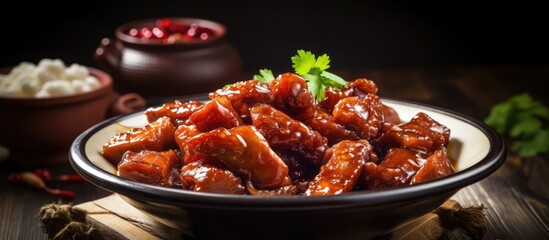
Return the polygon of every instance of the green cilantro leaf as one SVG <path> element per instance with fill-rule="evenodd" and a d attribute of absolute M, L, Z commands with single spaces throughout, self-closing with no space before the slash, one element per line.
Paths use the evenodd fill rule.
<path fill-rule="evenodd" d="M 324 89 L 322 88 L 322 84 L 320 76 L 320 70 L 317 68 L 313 68 L 310 72 L 302 76 L 306 81 L 307 82 L 308 88 L 317 99 L 321 99 L 324 98 Z M 319 97 L 322 96 L 322 98 Z"/>
<path fill-rule="evenodd" d="M 329 57 L 327 54 L 323 54 L 316 59 L 315 64 L 314 66 L 322 71 L 323 71 L 329 68 L 331 66 L 329 65 L 330 61 Z"/>
<path fill-rule="evenodd" d="M 523 136 L 530 136 L 535 134 L 542 126 L 542 122 L 538 119 L 532 116 L 529 115 L 522 118 L 519 118 L 519 121 L 515 125 L 510 127 L 509 132 L 510 136 L 515 138 Z"/>
<path fill-rule="evenodd" d="M 314 54 L 309 51 L 299 49 L 297 54 L 291 57 L 292 65 L 296 73 L 304 78 L 307 82 L 308 88 L 313 94 L 318 101 L 322 100 L 325 96 L 325 89 L 329 86 L 340 88 L 349 83 L 342 78 L 330 72 L 326 71 L 330 66 L 330 58 L 326 53 L 316 58 Z"/>
<path fill-rule="evenodd" d="M 485 123 L 491 126 L 497 131 L 501 134 L 502 134 L 506 131 L 508 123 L 510 116 L 514 110 L 512 104 L 506 103 L 500 103 L 493 106 L 489 115 L 484 121 L 485 121 Z"/>
<path fill-rule="evenodd" d="M 257 75 L 254 75 L 253 78 L 254 79 L 259 81 L 263 83 L 267 83 L 275 79 L 275 78 L 271 70 L 267 69 L 262 69 L 258 72 L 261 74 Z"/>
<path fill-rule="evenodd" d="M 530 157 L 535 156 L 541 153 L 549 151 L 549 128 L 541 131 L 536 132 L 536 134 L 530 138 L 521 139 L 520 141 L 515 141 L 512 146 L 512 150 L 518 154 L 523 157 Z"/>
<path fill-rule="evenodd" d="M 335 87 L 340 88 L 349 83 L 342 78 L 334 74 L 327 71 L 323 71 L 320 75 L 324 78 L 322 79 L 327 79 L 325 80 L 326 85 Z"/>
<path fill-rule="evenodd" d="M 316 62 L 315 55 L 310 52 L 311 51 L 298 50 L 296 55 L 290 58 L 293 64 L 292 66 L 297 74 L 301 75 L 305 75 L 306 74 L 314 67 L 315 67 Z"/>
<path fill-rule="evenodd" d="M 317 58 L 312 52 L 299 49 L 296 55 L 292 56 L 291 59 L 295 73 L 304 78 L 307 83 L 309 89 L 318 101 L 324 99 L 325 95 L 325 89 L 329 86 L 337 88 L 341 88 L 349 83 L 335 74 L 325 71 L 330 68 L 330 57 L 326 54 L 322 54 Z M 257 80 L 263 83 L 268 83 L 275 79 L 274 75 L 270 69 L 261 69 L 258 74 L 254 75 L 253 79 Z M 233 85 L 231 84 L 224 86 L 227 87 Z"/>
<path fill-rule="evenodd" d="M 512 145 L 511 150 L 522 157 L 531 157 L 542 153 L 549 152 L 549 108 L 542 103 L 534 100 L 529 94 L 525 93 L 510 98 L 506 101 L 499 103 L 493 106 L 489 115 L 485 118 L 484 122 L 492 127 L 499 133 L 510 140 Z"/>

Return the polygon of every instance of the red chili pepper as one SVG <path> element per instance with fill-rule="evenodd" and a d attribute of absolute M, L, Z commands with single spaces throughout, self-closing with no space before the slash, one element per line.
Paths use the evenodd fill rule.
<path fill-rule="evenodd" d="M 23 172 L 21 173 L 13 173 L 8 176 L 8 180 L 10 184 L 14 184 L 23 183 L 34 188 L 41 189 L 47 192 L 63 199 L 70 199 L 74 198 L 75 194 L 73 191 L 64 190 L 58 189 L 50 189 L 45 183 L 43 179 L 39 177 L 36 173 L 32 172 Z"/>
<path fill-rule="evenodd" d="M 45 168 L 40 168 L 42 169 L 35 169 L 33 173 L 45 181 L 56 181 L 77 182 L 85 182 L 85 179 L 80 176 L 81 175 L 75 174 L 65 174 L 56 176 L 52 176 L 50 170 Z"/>
<path fill-rule="evenodd" d="M 85 179 L 79 175 L 77 174 L 65 174 L 63 175 L 55 176 L 51 179 L 54 180 L 59 181 L 76 182 L 85 182 Z"/>
<path fill-rule="evenodd" d="M 38 169 L 34 170 L 34 172 L 37 176 L 41 178 L 45 181 L 50 181 L 52 178 L 50 170 L 48 169 L 42 168 L 44 169 Z"/>

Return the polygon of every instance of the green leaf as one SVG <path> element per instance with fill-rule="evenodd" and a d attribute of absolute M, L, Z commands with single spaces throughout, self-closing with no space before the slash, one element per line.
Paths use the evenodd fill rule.
<path fill-rule="evenodd" d="M 297 74 L 302 75 L 302 76 L 308 73 L 315 65 L 316 64 L 315 55 L 313 54 L 309 51 L 300 50 L 297 51 L 297 54 L 290 58 L 293 64 L 292 66 Z"/>
<path fill-rule="evenodd" d="M 267 83 L 275 79 L 275 78 L 271 70 L 267 69 L 262 69 L 259 71 L 260 75 L 254 75 L 253 78 L 254 79 L 259 81 L 263 83 Z"/>
<path fill-rule="evenodd" d="M 307 74 L 303 75 L 303 77 L 306 81 L 309 89 L 315 97 L 319 101 L 323 99 L 325 94 L 324 93 L 325 86 L 323 85 L 322 80 L 320 75 L 322 72 L 320 69 L 315 67 L 310 70 Z"/>
<path fill-rule="evenodd" d="M 493 106 L 489 115 L 485 118 L 484 122 L 489 125 L 493 127 L 497 132 L 503 135 L 507 133 L 507 126 L 511 115 L 514 109 L 512 104 L 505 102 L 501 103 L 500 103 Z"/>
<path fill-rule="evenodd" d="M 510 136 L 515 138 L 521 136 L 527 136 L 535 134 L 542 126 L 542 122 L 538 119 L 534 117 L 530 116 L 526 116 L 528 117 L 522 118 L 515 125 L 510 128 L 509 134 Z"/>
<path fill-rule="evenodd" d="M 327 86 L 325 85 L 321 85 L 320 90 L 319 88 L 318 95 L 316 97 L 318 101 L 320 101 L 325 98 L 325 90 Z"/>
<path fill-rule="evenodd" d="M 324 55 L 319 56 L 316 60 L 314 67 L 316 67 L 323 71 L 329 68 L 331 66 L 329 65 L 330 61 L 329 56 L 326 54 L 322 54 Z"/>
<path fill-rule="evenodd" d="M 332 86 L 340 88 L 349 83 L 342 78 L 334 74 L 327 71 L 323 71 L 320 75 L 325 78 L 331 80 L 329 86 Z"/>
<path fill-rule="evenodd" d="M 527 93 L 525 93 L 511 97 L 508 101 L 509 103 L 514 104 L 517 108 L 522 110 L 530 108 L 534 102 L 531 96 Z"/>
<path fill-rule="evenodd" d="M 540 104 L 536 106 L 530 110 L 531 114 L 535 116 L 539 117 L 546 120 L 547 121 L 549 121 L 549 108 L 546 107 L 541 104 L 542 103 L 537 102 L 535 102 Z"/>
<path fill-rule="evenodd" d="M 544 129 L 546 130 L 538 131 L 533 137 L 522 139 L 519 141 L 515 141 L 513 145 L 512 150 L 517 153 L 522 157 L 531 157 L 549 151 L 549 129 Z"/>
<path fill-rule="evenodd" d="M 509 138 L 512 142 L 512 146 L 511 150 L 522 157 L 531 157 L 549 151 L 549 109 L 542 103 L 533 99 L 527 92 L 523 94 L 516 95 L 503 102 L 497 104 L 493 106 L 489 115 L 484 122 L 491 126 L 504 136 Z"/>

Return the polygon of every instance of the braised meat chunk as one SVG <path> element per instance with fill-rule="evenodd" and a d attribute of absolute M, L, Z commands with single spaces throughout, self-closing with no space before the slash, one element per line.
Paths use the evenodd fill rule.
<path fill-rule="evenodd" d="M 263 104 L 255 104 L 251 110 L 251 116 L 253 125 L 265 138 L 271 147 L 284 161 L 288 167 L 293 181 L 302 180 L 311 174 L 317 173 L 325 151 L 328 147 L 326 138 L 303 123 L 293 119 L 284 113 L 269 105 Z"/>
<path fill-rule="evenodd" d="M 308 89 L 306 81 L 300 76 L 292 73 L 284 73 L 274 80 L 270 82 L 269 86 L 274 98 L 272 105 L 283 112 L 297 120 L 303 121 L 313 116 L 315 107 L 316 106 L 314 97 L 309 89 Z"/>
<path fill-rule="evenodd" d="M 359 138 L 355 132 L 345 128 L 345 126 L 335 122 L 332 115 L 326 112 L 322 108 L 317 108 L 312 118 L 304 122 L 314 130 L 318 132 L 328 140 L 328 144 L 331 146 L 343 140 L 358 140 Z"/>
<path fill-rule="evenodd" d="M 373 94 L 377 94 L 378 88 L 374 81 L 364 78 L 360 78 L 351 82 L 347 85 L 340 89 L 333 87 L 327 87 L 325 90 L 325 98 L 319 102 L 319 106 L 331 112 L 339 101 L 347 97 L 356 96 L 360 98 L 364 98 L 368 93 Z"/>
<path fill-rule="evenodd" d="M 202 132 L 198 130 L 195 125 L 180 125 L 176 130 L 174 135 L 175 141 L 182 155 L 182 157 L 181 157 L 184 161 L 184 163 L 188 163 L 199 159 L 195 159 L 186 155 L 185 148 L 187 145 L 188 140 L 189 140 L 193 137 L 201 133 Z"/>
<path fill-rule="evenodd" d="M 131 151 L 138 152 L 142 150 L 161 151 L 169 150 L 176 146 L 174 138 L 175 128 L 168 117 L 162 117 L 141 128 L 134 128 L 127 132 L 118 133 L 103 145 L 102 152 L 103 155 L 107 160 L 116 165 L 120 162 L 123 154 L 127 151 Z"/>
<path fill-rule="evenodd" d="M 426 154 L 415 150 L 403 148 L 391 148 L 379 165 L 374 162 L 366 163 L 363 170 L 361 186 L 366 189 L 378 189 L 392 187 L 409 184 L 412 178 L 426 161 Z"/>
<path fill-rule="evenodd" d="M 254 185 L 259 188 L 274 188 L 289 184 L 290 180 L 288 176 L 288 168 L 283 161 L 269 146 L 266 139 L 252 126 L 246 125 L 247 126 L 236 127 L 229 130 L 221 128 L 208 132 L 197 135 L 189 140 L 186 147 L 187 154 L 192 155 L 202 155 L 206 157 L 214 159 L 227 168 L 232 171 L 244 175 L 249 178 Z"/>
<path fill-rule="evenodd" d="M 168 117 L 175 126 L 184 125 L 189 125 L 188 119 L 192 113 L 202 108 L 205 104 L 195 101 L 181 102 L 177 100 L 166 103 L 158 107 L 152 107 L 147 109 L 144 114 L 146 115 L 149 122 L 153 122 L 162 117 Z"/>
<path fill-rule="evenodd" d="M 411 184 L 416 184 L 418 183 L 430 181 L 435 179 L 453 174 L 455 171 L 451 162 L 448 157 L 447 153 L 447 149 L 442 146 L 432 154 L 418 171 L 411 181 Z"/>
<path fill-rule="evenodd" d="M 363 167 L 366 162 L 377 161 L 377 157 L 374 155 L 372 147 L 368 141 L 364 140 L 354 141 L 345 140 L 336 144 L 327 150 L 324 159 L 325 163 L 321 168 L 319 173 L 310 183 L 305 195 L 328 195 L 339 194 L 350 191 L 356 186 Z"/>
<path fill-rule="evenodd" d="M 225 97 L 219 97 L 214 99 L 208 103 L 201 109 L 193 113 L 189 118 L 190 123 L 196 126 L 197 129 L 203 132 L 209 131 L 221 127 L 226 128 L 230 128 L 245 125 L 241 119 L 238 114 L 234 109 L 229 99 Z"/>
<path fill-rule="evenodd" d="M 218 90 L 209 94 L 209 97 L 212 99 L 222 96 L 227 97 L 232 104 L 234 109 L 238 112 L 242 120 L 247 124 L 251 123 L 249 116 L 249 111 L 250 107 L 257 103 L 262 103 L 271 104 L 275 98 L 269 88 L 268 84 L 262 83 L 257 80 L 250 80 L 248 81 L 244 81 L 238 82 L 229 86 Z"/>
<path fill-rule="evenodd" d="M 398 148 L 402 147 L 419 150 L 430 154 L 441 146 L 444 146 L 448 143 L 450 134 L 450 129 L 434 120 L 426 114 L 421 112 L 414 116 L 409 122 L 399 126 L 394 127 L 382 134 L 382 136 L 372 142 L 376 149 L 379 155 L 384 156 L 387 150 L 394 147 Z"/>
<path fill-rule="evenodd" d="M 127 151 L 123 156 L 122 160 L 118 166 L 117 175 L 122 177 L 128 179 L 143 183 L 162 186 L 172 186 L 172 173 L 174 166 L 178 166 L 179 161 L 177 155 L 173 150 L 169 150 L 161 152 L 145 150 L 139 152 Z"/>
<path fill-rule="evenodd" d="M 377 95 L 368 94 L 362 98 L 356 97 L 348 97 L 341 100 L 336 104 L 332 113 L 334 121 L 354 131 L 360 138 L 369 140 L 377 136 L 383 124 L 383 120 L 382 103 Z"/>
<path fill-rule="evenodd" d="M 293 119 L 284 113 L 276 109 L 269 105 L 263 104 L 255 104 L 251 110 L 251 114 L 253 125 L 267 140 L 270 146 L 275 149 L 282 150 L 287 150 L 298 156 L 314 166 L 318 166 L 320 163 L 325 150 L 328 148 L 326 138 L 299 121 Z"/>
<path fill-rule="evenodd" d="M 230 171 L 219 167 L 205 161 L 195 161 L 182 167 L 180 177 L 182 181 L 182 185 L 184 189 L 200 192 L 222 193 L 233 194 L 241 194 L 245 193 L 245 189 L 241 182 L 241 179 Z"/>

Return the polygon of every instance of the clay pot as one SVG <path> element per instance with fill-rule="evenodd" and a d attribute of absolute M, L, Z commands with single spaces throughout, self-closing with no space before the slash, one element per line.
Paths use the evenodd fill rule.
<path fill-rule="evenodd" d="M 243 73 L 241 58 L 235 49 L 225 41 L 226 29 L 222 24 L 204 19 L 184 18 L 169 18 L 174 23 L 190 25 L 195 24 L 210 29 L 215 34 L 206 40 L 194 41 L 178 41 L 171 43 L 158 39 L 145 39 L 132 36 L 128 33 L 131 29 L 154 28 L 158 19 L 148 19 L 131 22 L 119 26 L 115 31 L 115 39 L 103 38 L 93 57 L 101 67 L 113 76 L 115 90 L 121 93 L 134 92 L 146 97 L 167 97 L 178 96 L 209 92 L 222 87 L 227 84 L 242 80 Z"/>
<path fill-rule="evenodd" d="M 67 96 L 46 98 L 20 98 L 0 97 L 0 145 L 8 147 L 10 154 L 9 160 L 24 166 L 42 166 L 61 163 L 68 163 L 68 150 L 74 139 L 87 129 L 109 117 L 134 111 L 145 107 L 145 100 L 135 93 L 131 94 L 119 95 L 113 91 L 111 76 L 100 70 L 92 68 L 88 68 L 91 74 L 100 81 L 101 87 L 92 91 L 80 94 Z M 8 74 L 11 68 L 2 68 L 0 73 Z"/>

